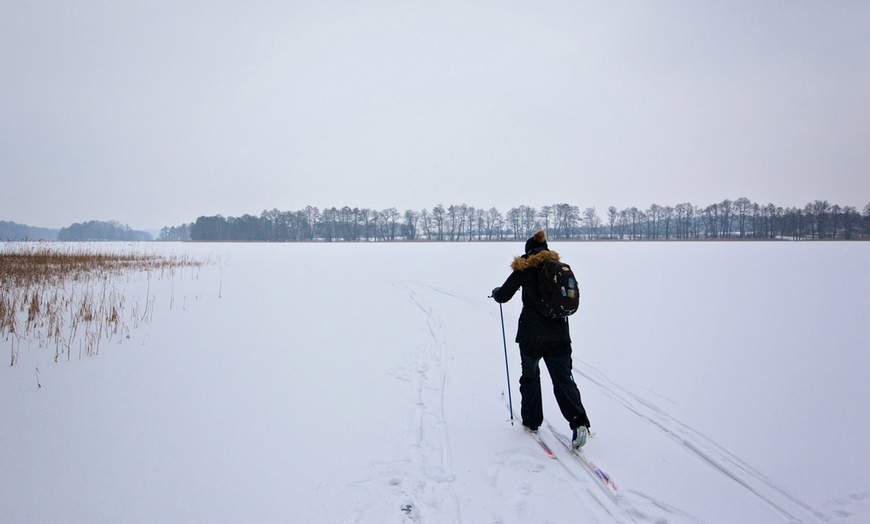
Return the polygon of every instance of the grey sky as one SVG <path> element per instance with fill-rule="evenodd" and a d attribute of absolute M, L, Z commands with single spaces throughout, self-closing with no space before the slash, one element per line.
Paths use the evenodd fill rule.
<path fill-rule="evenodd" d="M 700 206 L 745 196 L 756 202 L 798 207 L 815 198 L 863 208 L 870 195 L 870 1 L 624 2 L 418 1 L 90 2 L 0 0 L 0 219 L 53 228 L 91 219 L 116 219 L 139 229 L 176 225 L 209 214 L 240 215 L 270 209 L 294 210 L 309 205 L 412 209 L 462 203 L 486 209 L 565 202 L 599 209 L 691 202 Z"/>

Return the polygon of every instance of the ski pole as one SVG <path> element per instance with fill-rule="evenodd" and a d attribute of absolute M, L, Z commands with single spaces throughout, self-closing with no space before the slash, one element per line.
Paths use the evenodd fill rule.
<path fill-rule="evenodd" d="M 510 421 L 513 426 L 514 422 L 514 413 L 512 408 L 511 389 L 511 385 L 509 372 L 508 359 L 506 344 L 506 340 L 504 324 L 503 311 L 502 305 L 503 304 L 499 303 L 500 314 L 502 331 L 505 361 L 509 407 L 510 411 L 511 417 Z"/>

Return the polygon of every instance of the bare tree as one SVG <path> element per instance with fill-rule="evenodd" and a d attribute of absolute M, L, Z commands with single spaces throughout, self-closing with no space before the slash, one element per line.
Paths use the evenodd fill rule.
<path fill-rule="evenodd" d="M 580 212 L 578 207 L 563 203 L 555 206 L 555 210 L 554 221 L 555 225 L 554 238 L 571 239 L 574 233 L 579 231 Z"/>
<path fill-rule="evenodd" d="M 756 238 L 760 235 L 759 230 L 761 223 L 761 206 L 757 203 L 753 203 L 751 206 L 752 217 L 752 221 L 751 228 L 753 238 Z"/>
<path fill-rule="evenodd" d="M 355 216 L 352 209 L 345 205 L 338 213 L 339 231 L 339 235 L 344 241 L 355 240 L 353 232 L 354 232 Z"/>
<path fill-rule="evenodd" d="M 439 204 L 433 208 L 432 215 L 432 219 L 434 223 L 434 226 L 438 241 L 444 241 L 445 211 L 443 205 Z"/>
<path fill-rule="evenodd" d="M 425 235 L 428 240 L 432 240 L 433 236 L 433 222 L 432 217 L 427 209 L 424 208 L 420 213 L 420 225 Z"/>
<path fill-rule="evenodd" d="M 670 240 L 671 230 L 671 223 L 674 217 L 674 208 L 670 206 L 664 206 L 661 211 L 661 219 L 664 220 L 664 237 L 666 240 Z"/>
<path fill-rule="evenodd" d="M 659 237 L 659 218 L 662 213 L 662 206 L 653 203 L 646 212 L 647 222 L 647 238 L 654 240 Z"/>
<path fill-rule="evenodd" d="M 617 223 L 617 227 L 619 232 L 619 238 L 624 239 L 626 234 L 626 230 L 630 224 L 630 208 L 625 208 L 619 212 L 619 218 Z"/>
<path fill-rule="evenodd" d="M 771 203 L 762 207 L 761 216 L 761 236 L 769 239 L 781 237 L 784 235 L 782 219 L 784 212 L 783 208 L 778 207 Z"/>
<path fill-rule="evenodd" d="M 733 202 L 727 198 L 719 204 L 720 214 L 721 236 L 723 238 L 727 238 L 731 236 L 732 226 L 731 222 L 733 214 Z"/>
<path fill-rule="evenodd" d="M 390 241 L 395 240 L 397 236 L 399 224 L 401 217 L 396 208 L 390 207 L 383 211 L 388 229 L 387 236 Z"/>
<path fill-rule="evenodd" d="M 417 238 L 417 225 L 419 221 L 420 216 L 418 212 L 409 209 L 405 211 L 404 215 L 405 221 L 405 235 L 408 240 L 413 240 Z"/>
<path fill-rule="evenodd" d="M 365 240 L 365 241 L 369 241 L 372 235 L 371 234 L 373 214 L 372 210 L 367 208 L 363 208 L 358 210 L 358 220 L 360 224 L 362 229 L 361 234 L 361 238 Z"/>
<path fill-rule="evenodd" d="M 691 204 L 679 203 L 674 208 L 676 224 L 676 238 L 688 238 L 688 215 Z"/>
<path fill-rule="evenodd" d="M 616 207 L 612 206 L 609 206 L 608 211 L 609 234 L 609 238 L 613 239 L 614 230 L 614 226 L 619 216 L 619 213 Z"/>
<path fill-rule="evenodd" d="M 538 217 L 541 221 L 542 228 L 549 232 L 550 228 L 550 223 L 554 213 L 553 206 L 545 205 L 540 209 L 538 213 Z"/>
<path fill-rule="evenodd" d="M 482 208 L 476 208 L 476 221 L 477 239 L 478 241 L 482 240 L 486 222 L 486 211 Z"/>
<path fill-rule="evenodd" d="M 487 239 L 492 240 L 494 236 L 499 239 L 502 239 L 501 233 L 503 218 L 499 210 L 493 207 L 488 210 L 486 214 L 486 221 Z"/>
<path fill-rule="evenodd" d="M 738 217 L 738 229 L 740 238 L 744 238 L 746 233 L 746 220 L 752 204 L 750 200 L 745 197 L 740 197 L 734 203 L 734 208 Z"/>
<path fill-rule="evenodd" d="M 720 208 L 716 203 L 708 206 L 704 209 L 705 227 L 705 238 L 717 238 L 719 233 L 719 214 Z"/>
<path fill-rule="evenodd" d="M 506 219 L 510 228 L 512 229 L 513 233 L 513 238 L 517 239 L 521 238 L 522 222 L 522 213 L 521 209 L 517 208 L 512 208 L 507 212 Z"/>
<path fill-rule="evenodd" d="M 596 207 L 589 207 L 584 210 L 583 215 L 583 221 L 585 222 L 587 230 L 587 238 L 591 239 L 594 238 L 598 238 L 598 228 L 600 227 L 601 221 L 596 211 Z"/>
<path fill-rule="evenodd" d="M 447 208 L 446 218 L 447 216 L 447 222 L 448 240 L 452 241 L 456 240 L 458 229 L 461 228 L 459 214 L 459 210 L 457 206 L 451 205 Z"/>
<path fill-rule="evenodd" d="M 474 239 L 476 228 L 477 220 L 476 209 L 472 206 L 466 206 L 465 218 L 466 224 L 465 228 L 466 234 L 466 239 L 469 241 L 475 240 Z"/>
<path fill-rule="evenodd" d="M 311 240 L 311 239 L 315 238 L 318 223 L 321 219 L 321 214 L 317 207 L 307 206 L 304 210 L 304 216 L 305 222 L 303 228 L 303 238 Z"/>
<path fill-rule="evenodd" d="M 458 208 L 458 235 L 457 240 L 463 240 L 464 237 L 470 234 L 467 230 L 469 209 L 467 205 L 463 203 Z"/>
<path fill-rule="evenodd" d="M 336 226 L 338 210 L 334 207 L 333 207 L 322 210 L 323 233 L 324 239 L 328 242 L 334 241 L 336 237 Z"/>
<path fill-rule="evenodd" d="M 828 224 L 828 215 L 831 210 L 831 205 L 825 200 L 818 200 L 806 204 L 804 211 L 805 215 L 810 218 L 811 232 L 811 238 L 824 238 Z"/>
<path fill-rule="evenodd" d="M 630 225 L 629 234 L 631 239 L 633 240 L 638 238 L 642 214 L 636 207 L 631 207 L 628 211 L 628 215 L 630 220 L 629 225 Z"/>
<path fill-rule="evenodd" d="M 535 208 L 527 206 L 520 206 L 521 211 L 523 235 L 525 237 L 531 236 L 539 227 L 536 217 L 537 217 L 537 212 Z"/>
<path fill-rule="evenodd" d="M 843 234 L 845 239 L 849 240 L 853 239 L 856 231 L 859 230 L 861 220 L 861 216 L 857 209 L 850 206 L 843 207 Z"/>

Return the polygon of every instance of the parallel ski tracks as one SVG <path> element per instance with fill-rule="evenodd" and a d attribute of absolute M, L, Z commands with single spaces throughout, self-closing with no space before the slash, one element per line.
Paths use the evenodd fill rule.
<path fill-rule="evenodd" d="M 613 502 L 618 504 L 619 498 L 618 490 L 614 481 L 610 476 L 601 469 L 595 465 L 582 449 L 574 449 L 570 440 L 548 422 L 547 421 L 546 426 L 549 431 L 565 448 L 574 458 L 591 476 L 593 480 L 605 493 Z"/>
<path fill-rule="evenodd" d="M 826 520 L 824 515 L 805 503 L 709 438 L 674 418 L 653 404 L 611 381 L 599 371 L 588 364 L 576 361 L 574 372 L 582 376 L 585 382 L 595 385 L 607 396 L 631 412 L 656 428 L 660 432 L 678 443 L 685 449 L 711 465 L 715 469 L 742 487 L 790 521 L 815 522 Z"/>
<path fill-rule="evenodd" d="M 460 507 L 453 485 L 451 448 L 447 426 L 444 397 L 447 384 L 446 354 L 447 350 L 442 322 L 429 303 L 414 289 L 418 284 L 407 282 L 393 282 L 395 287 L 404 291 L 422 314 L 427 332 L 427 345 L 417 350 L 417 364 L 414 373 L 416 377 L 415 421 L 414 434 L 414 446 L 417 451 L 414 458 L 415 468 L 425 472 L 427 480 L 423 485 L 414 488 L 414 493 L 406 493 L 412 500 L 402 505 L 402 510 L 412 521 L 422 517 L 419 512 L 433 507 L 450 515 L 453 522 L 461 522 Z"/>
<path fill-rule="evenodd" d="M 781 515 L 787 522 L 823 522 L 829 520 L 829 516 L 806 503 L 706 436 L 676 419 L 648 400 L 613 382 L 597 369 L 576 359 L 574 371 L 583 382 L 598 388 L 605 395 L 677 443 L 689 453 L 706 462 L 713 468 Z M 435 354 L 443 352 L 445 348 L 438 349 L 440 325 L 433 312 L 414 290 L 422 288 L 483 308 L 484 304 L 470 297 L 452 293 L 423 282 L 394 282 L 395 286 L 405 291 L 424 314 Z M 660 501 L 652 499 L 640 491 L 622 486 L 621 495 L 610 499 L 611 508 L 619 508 L 616 512 L 607 511 L 620 520 L 619 515 L 633 521 L 638 515 L 631 517 L 633 503 L 628 498 L 640 499 L 665 511 L 689 520 L 697 519 Z M 579 480 L 582 476 L 562 460 L 558 461 L 568 472 Z M 555 433 L 551 438 L 545 433 L 545 440 L 559 439 Z M 435 355 L 430 355 L 430 362 L 439 360 Z M 444 421 L 442 400 L 440 420 Z M 606 500 L 598 500 L 607 509 Z M 442 375 L 442 387 L 447 377 Z"/>
<path fill-rule="evenodd" d="M 538 429 L 537 433 L 533 433 L 524 428 L 523 429 L 539 446 L 550 459 L 559 460 L 560 464 L 570 476 L 585 486 L 589 480 L 586 476 L 579 475 L 575 468 L 569 467 L 572 463 L 585 471 L 591 478 L 592 482 L 602 489 L 609 499 L 609 503 L 601 500 L 590 491 L 593 498 L 612 518 L 617 519 L 616 511 L 620 508 L 620 500 L 615 482 L 605 472 L 599 468 L 581 450 L 574 450 L 569 439 L 560 433 L 550 423 L 545 420 L 543 425 Z M 560 461 L 559 456 L 554 452 L 549 443 L 556 440 L 566 449 L 564 455 Z M 500 398 L 509 412 L 511 422 L 515 419 L 503 391 Z M 542 435 L 547 435 L 546 441 Z"/>

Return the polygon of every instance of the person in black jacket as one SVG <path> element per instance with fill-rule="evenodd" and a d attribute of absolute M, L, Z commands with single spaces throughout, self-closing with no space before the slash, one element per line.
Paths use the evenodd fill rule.
<path fill-rule="evenodd" d="M 590 424 L 572 373 L 572 351 L 568 319 L 544 317 L 532 304 L 529 293 L 534 290 L 539 264 L 548 259 L 560 260 L 558 253 L 549 250 L 546 240 L 546 231 L 540 230 L 527 240 L 524 255 L 515 258 L 511 266 L 513 271 L 501 287 L 495 288 L 491 295 L 497 303 L 508 302 L 521 287 L 523 306 L 519 319 L 516 341 L 519 345 L 522 364 L 520 383 L 522 424 L 527 430 L 534 433 L 543 422 L 543 416 L 540 377 L 540 360 L 544 359 L 553 384 L 554 394 L 562 414 L 569 423 L 572 430 L 572 443 L 576 449 L 584 445 Z"/>

